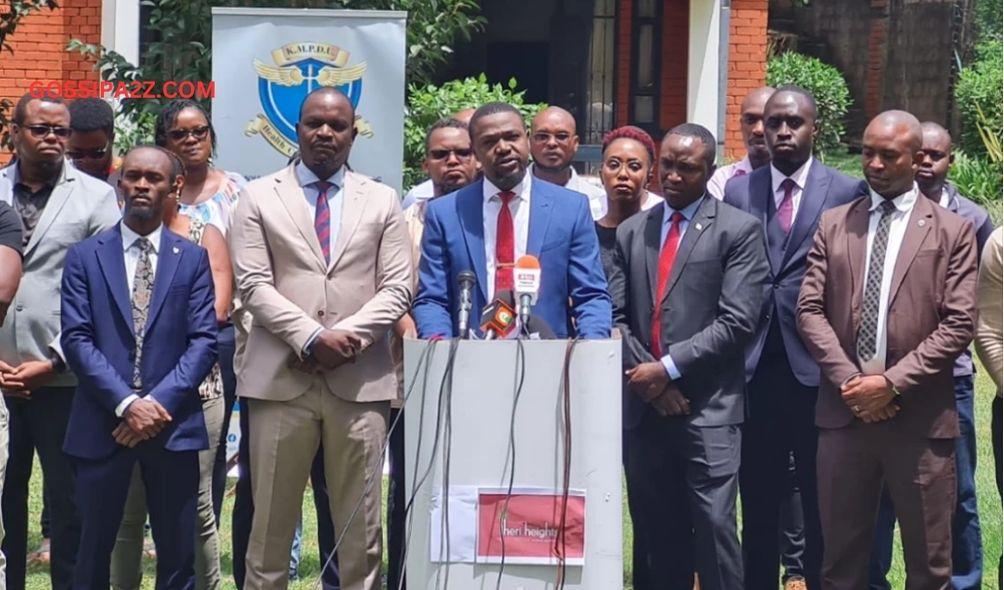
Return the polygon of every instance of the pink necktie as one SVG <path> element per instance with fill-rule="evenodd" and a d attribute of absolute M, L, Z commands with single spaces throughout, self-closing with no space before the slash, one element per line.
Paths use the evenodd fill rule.
<path fill-rule="evenodd" d="M 785 233 L 789 233 L 792 224 L 793 212 L 793 194 L 796 184 L 791 178 L 786 178 L 780 185 L 784 191 L 784 195 L 777 211 L 777 218 L 780 226 Z"/>

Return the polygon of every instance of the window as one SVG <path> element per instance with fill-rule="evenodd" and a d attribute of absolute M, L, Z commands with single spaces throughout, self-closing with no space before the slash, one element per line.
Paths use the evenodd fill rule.
<path fill-rule="evenodd" d="M 661 2 L 654 0 L 635 0 L 632 21 L 632 61 L 633 65 L 631 78 L 629 118 L 631 123 L 658 135 L 658 119 L 661 26 Z"/>
<path fill-rule="evenodd" d="M 600 144 L 604 134 L 612 129 L 614 124 L 614 67 L 615 63 L 616 7 L 616 0 L 595 0 L 592 35 L 590 40 L 588 77 L 587 86 L 585 129 L 581 136 L 582 144 Z"/>

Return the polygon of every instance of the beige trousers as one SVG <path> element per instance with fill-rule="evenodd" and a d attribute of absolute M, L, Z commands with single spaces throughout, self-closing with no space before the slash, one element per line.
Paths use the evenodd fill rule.
<path fill-rule="evenodd" d="M 255 508 L 246 562 L 245 590 L 274 590 L 287 588 L 290 550 L 311 465 L 319 445 L 323 446 L 330 507 L 336 527 L 336 539 L 348 528 L 337 550 L 341 589 L 346 590 L 378 590 L 381 584 L 380 573 L 382 553 L 381 506 L 382 445 L 386 436 L 389 402 L 356 403 L 343 400 L 332 394 L 319 383 L 295 400 L 282 402 L 251 399 L 249 403 L 249 449 L 253 500 Z"/>

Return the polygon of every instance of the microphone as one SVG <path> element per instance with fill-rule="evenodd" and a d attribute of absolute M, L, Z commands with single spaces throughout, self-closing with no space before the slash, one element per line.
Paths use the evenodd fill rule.
<path fill-rule="evenodd" d="M 481 317 L 481 329 L 485 336 L 485 340 L 490 340 L 496 338 L 503 339 L 513 331 L 516 321 L 516 313 L 512 305 L 506 300 L 511 299 L 511 292 L 505 291 L 497 294 L 493 302 L 484 308 Z"/>
<path fill-rule="evenodd" d="M 524 255 L 519 258 L 513 271 L 514 283 L 514 289 L 517 299 L 518 312 L 521 325 L 525 330 L 529 323 L 531 306 L 536 303 L 540 286 L 540 264 L 538 259 L 531 255 Z"/>
<path fill-rule="evenodd" d="M 472 307 L 472 290 L 476 282 L 476 277 L 474 273 L 469 270 L 464 270 L 459 273 L 457 277 L 458 285 L 460 289 L 460 297 L 458 318 L 459 330 L 459 338 L 464 339 L 468 337 L 470 318 L 470 314 Z"/>

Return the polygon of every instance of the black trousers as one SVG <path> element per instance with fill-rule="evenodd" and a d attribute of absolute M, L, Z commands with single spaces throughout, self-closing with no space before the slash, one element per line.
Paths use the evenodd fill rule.
<path fill-rule="evenodd" d="M 744 580 L 746 590 L 775 590 L 779 587 L 780 548 L 778 538 L 781 509 L 790 494 L 789 461 L 794 456 L 796 482 L 800 495 L 804 530 L 803 575 L 810 590 L 820 589 L 820 572 L 822 561 L 822 537 L 820 525 L 816 478 L 816 457 L 818 433 L 814 423 L 817 388 L 804 386 L 794 377 L 783 351 L 783 344 L 780 350 L 766 346 L 757 371 L 748 386 L 748 401 L 749 415 L 743 427 L 742 465 L 740 471 L 740 485 L 743 507 L 742 543 L 744 556 Z"/>
<path fill-rule="evenodd" d="M 97 460 L 75 459 L 78 486 L 76 495 L 83 521 L 79 559 L 75 567 L 73 590 L 95 590 L 109 587 L 110 556 L 115 543 L 134 466 L 138 461 L 147 495 L 147 503 L 154 542 L 157 549 L 157 590 L 195 590 L 194 559 L 194 537 L 199 474 L 198 455 L 196 451 L 175 452 L 150 447 L 151 443 L 142 443 L 135 448 L 118 450 L 109 457 Z"/>
<path fill-rule="evenodd" d="M 254 511 L 250 474 L 249 438 L 254 434 L 250 432 L 248 411 L 249 405 L 246 399 L 239 398 L 241 439 L 239 445 L 238 465 L 239 473 L 235 494 L 235 502 L 232 517 L 233 576 L 238 589 L 243 588 L 246 572 L 245 557 L 247 553 Z M 312 464 L 310 477 L 314 503 L 317 515 L 319 555 L 320 565 L 328 564 L 322 575 L 322 590 L 338 590 L 340 586 L 338 571 L 337 558 L 329 559 L 335 547 L 340 530 L 336 530 L 330 510 L 324 473 L 323 449 L 319 448 Z"/>
<path fill-rule="evenodd" d="M 224 408 L 224 416 L 221 435 L 213 468 L 212 495 L 214 512 L 218 529 L 226 485 L 227 472 L 226 465 L 227 441 L 231 418 L 236 400 L 236 376 L 234 371 L 235 335 L 233 324 L 220 328 L 217 338 L 218 361 L 220 366 L 223 386 Z"/>
<path fill-rule="evenodd" d="M 389 425 L 396 424 L 390 434 L 389 452 L 390 482 L 387 501 L 388 505 L 387 511 L 388 567 L 387 586 L 388 590 L 404 590 L 406 586 L 403 580 L 405 568 L 403 562 L 405 542 L 405 517 L 406 505 L 405 472 L 404 421 L 403 410 L 392 408 L 390 412 Z"/>
<path fill-rule="evenodd" d="M 742 590 L 742 558 L 736 530 L 736 504 L 741 438 L 739 425 L 712 427 L 692 427 L 681 417 L 662 418 L 650 410 L 638 426 L 629 432 L 627 480 L 635 538 L 644 554 L 644 567 L 635 571 L 634 586 L 636 590 L 692 590 L 695 572 L 699 574 L 702 590 Z"/>
<path fill-rule="evenodd" d="M 74 499 L 75 479 L 72 461 L 62 450 L 74 393 L 74 388 L 42 388 L 34 392 L 29 400 L 6 398 L 9 414 L 9 453 L 2 496 L 2 515 L 6 534 L 3 540 L 2 549 L 7 560 L 6 575 L 6 587 L 10 590 L 22 590 L 25 586 L 28 525 L 28 507 L 29 487 L 35 451 L 39 456 L 49 503 L 51 543 L 50 579 L 53 590 L 70 589 L 80 541 L 81 527 Z"/>

